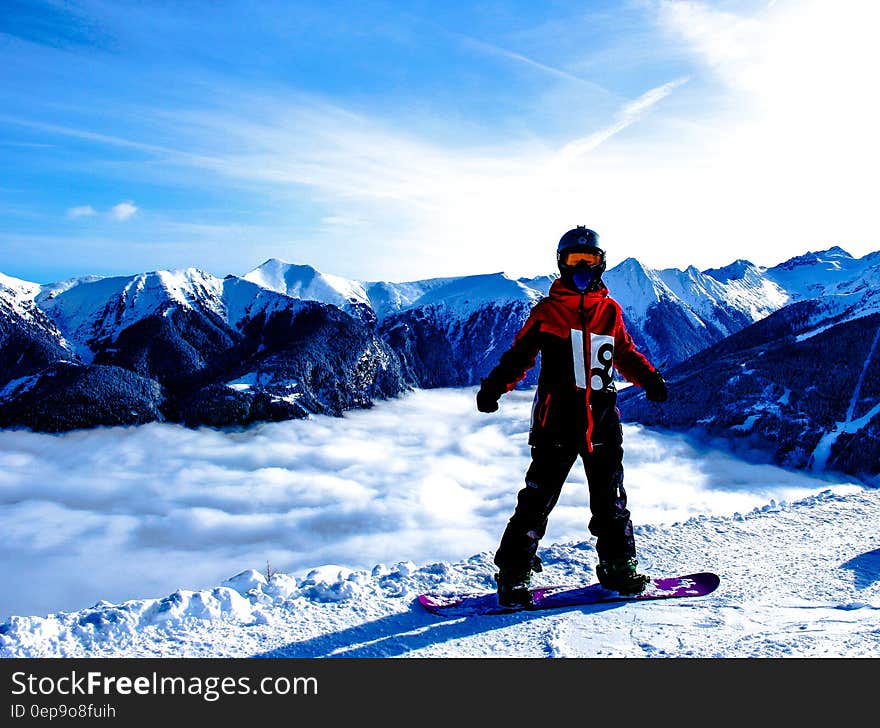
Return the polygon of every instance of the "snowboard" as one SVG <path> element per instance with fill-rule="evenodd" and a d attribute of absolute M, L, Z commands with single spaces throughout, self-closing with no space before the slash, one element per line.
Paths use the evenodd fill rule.
<path fill-rule="evenodd" d="M 702 572 L 678 576 L 653 579 L 640 594 L 628 596 L 606 589 L 597 583 L 582 587 L 560 586 L 546 586 L 532 588 L 533 605 L 526 607 L 508 607 L 499 605 L 496 593 L 447 595 L 433 594 L 423 594 L 418 597 L 419 604 L 427 610 L 437 615 L 455 617 L 464 616 L 500 614 L 522 611 L 542 610 L 620 601 L 641 601 L 700 596 L 708 595 L 716 589 L 721 581 L 715 573 Z"/>

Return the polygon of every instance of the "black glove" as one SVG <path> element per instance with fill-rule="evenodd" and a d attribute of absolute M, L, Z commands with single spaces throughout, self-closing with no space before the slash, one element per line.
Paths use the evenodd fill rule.
<path fill-rule="evenodd" d="M 668 390 L 665 380 L 659 371 L 654 371 L 646 378 L 642 384 L 646 396 L 648 400 L 656 402 L 665 402 L 668 397 Z"/>
<path fill-rule="evenodd" d="M 490 413 L 498 410 L 498 403 L 499 395 L 495 394 L 482 385 L 476 396 L 477 409 L 481 412 Z"/>

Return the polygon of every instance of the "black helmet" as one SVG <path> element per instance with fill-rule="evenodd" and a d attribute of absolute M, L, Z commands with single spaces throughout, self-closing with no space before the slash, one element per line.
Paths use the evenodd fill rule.
<path fill-rule="evenodd" d="M 561 237 L 557 249 L 557 262 L 562 280 L 568 286 L 580 291 L 594 290 L 599 287 L 606 265 L 605 251 L 599 247 L 599 238 L 596 232 L 582 225 L 568 231 Z"/>

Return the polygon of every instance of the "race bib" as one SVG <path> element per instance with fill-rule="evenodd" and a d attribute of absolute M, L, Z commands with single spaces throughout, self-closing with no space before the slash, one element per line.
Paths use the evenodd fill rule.
<path fill-rule="evenodd" d="M 587 373 L 583 332 L 579 329 L 571 329 L 571 340 L 575 383 L 578 388 L 585 389 L 589 386 L 592 390 L 602 390 L 611 385 L 613 379 L 612 372 L 614 343 L 613 336 L 590 333 L 590 369 Z"/>
<path fill-rule="evenodd" d="M 591 354 L 590 371 L 590 387 L 594 390 L 601 390 L 610 386 L 613 379 L 612 370 L 614 346 L 614 338 L 610 336 L 591 333 L 590 350 Z"/>

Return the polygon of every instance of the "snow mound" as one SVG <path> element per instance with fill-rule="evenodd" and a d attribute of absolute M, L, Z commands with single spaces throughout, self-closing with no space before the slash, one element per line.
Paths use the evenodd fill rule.
<path fill-rule="evenodd" d="M 261 573 L 251 569 L 242 572 L 222 582 L 221 586 L 231 588 L 243 596 L 254 590 L 260 589 L 267 584 L 267 579 Z"/>
<path fill-rule="evenodd" d="M 194 591 L 180 589 L 161 599 L 133 600 L 117 605 L 104 601 L 82 611 L 29 617 L 14 616 L 0 626 L 0 657 L 22 657 L 44 654 L 67 656 L 86 654 L 100 654 L 129 646 L 144 634 L 152 634 L 153 639 L 170 640 L 173 633 L 190 630 L 197 624 L 210 622 L 245 628 L 270 623 L 272 610 L 283 608 L 306 613 L 311 605 L 406 596 L 412 597 L 427 583 L 437 583 L 433 575 L 451 573 L 445 566 L 438 570 L 437 564 L 423 572 L 412 561 L 403 561 L 391 568 L 379 564 L 371 572 L 330 565 L 312 569 L 302 581 L 291 575 L 277 572 L 268 579 L 256 570 L 246 570 L 222 582 L 220 586 L 208 590 Z"/>
<path fill-rule="evenodd" d="M 194 620 L 222 620 L 242 624 L 255 622 L 254 604 L 231 588 L 221 586 L 207 591 L 193 591 L 179 590 L 162 599 L 128 601 L 118 606 L 103 601 L 91 608 L 74 613 L 64 613 L 40 617 L 13 617 L 0 627 L 0 656 L 25 656 L 36 648 L 63 655 L 82 649 L 99 652 L 106 648 L 113 649 L 128 642 L 139 633 L 150 628 L 171 630 L 182 627 Z"/>

